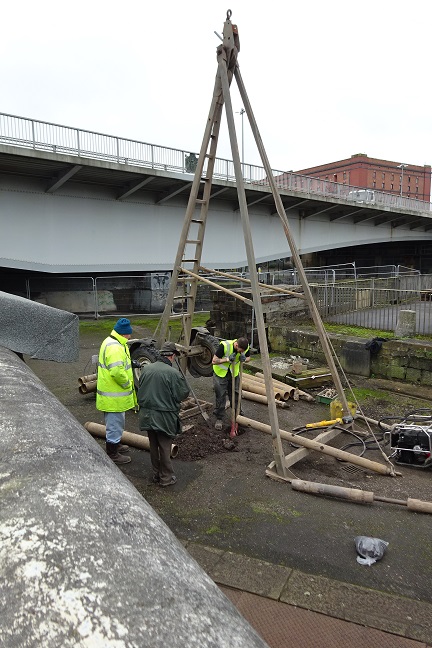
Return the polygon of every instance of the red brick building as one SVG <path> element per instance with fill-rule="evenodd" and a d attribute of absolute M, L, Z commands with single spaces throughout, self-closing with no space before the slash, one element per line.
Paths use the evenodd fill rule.
<path fill-rule="evenodd" d="M 424 201 L 430 202 L 431 180 L 431 165 L 420 166 L 370 158 L 365 154 L 359 153 L 351 156 L 351 158 L 301 170 L 294 172 L 302 175 L 316 177 L 321 179 L 357 187 L 371 188 L 387 193 L 400 195 Z"/>

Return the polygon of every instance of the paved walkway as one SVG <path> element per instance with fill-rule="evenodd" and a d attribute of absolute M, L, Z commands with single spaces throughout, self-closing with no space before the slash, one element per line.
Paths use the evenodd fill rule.
<path fill-rule="evenodd" d="M 191 542 L 184 542 L 186 549 L 216 583 L 271 648 L 369 648 L 374 645 L 383 648 L 425 648 L 432 645 L 432 604 L 396 596 L 346 583 L 304 573 L 297 570 Z"/>

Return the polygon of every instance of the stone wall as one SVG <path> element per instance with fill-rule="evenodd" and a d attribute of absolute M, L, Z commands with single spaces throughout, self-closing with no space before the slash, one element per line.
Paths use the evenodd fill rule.
<path fill-rule="evenodd" d="M 221 290 L 211 290 L 211 305 L 210 316 L 212 332 L 218 337 L 229 339 L 244 336 L 251 340 L 251 329 L 254 324 L 254 337 L 252 344 L 255 348 L 259 347 L 255 320 L 252 307 L 245 303 Z M 266 330 L 275 322 L 279 322 L 285 318 L 291 319 L 299 316 L 304 317 L 306 310 L 304 300 L 296 297 L 288 298 L 284 294 L 282 298 L 273 292 L 262 295 L 262 305 Z M 252 301 L 251 290 L 247 288 L 241 289 L 233 285 L 232 290 Z M 279 286 L 285 288 L 289 286 Z"/>
<path fill-rule="evenodd" d="M 347 373 L 402 381 L 427 386 L 432 386 L 432 343 L 416 341 L 411 339 L 395 340 L 390 340 L 383 342 L 381 348 L 374 354 L 364 347 L 369 340 L 349 336 L 335 335 L 329 335 L 330 341 L 343 368 Z M 290 326 L 286 325 L 280 326 L 274 325 L 268 327 L 268 337 L 272 351 L 297 355 L 313 360 L 319 364 L 325 365 L 325 358 L 318 335 L 314 329 L 298 329 L 294 323 Z"/>

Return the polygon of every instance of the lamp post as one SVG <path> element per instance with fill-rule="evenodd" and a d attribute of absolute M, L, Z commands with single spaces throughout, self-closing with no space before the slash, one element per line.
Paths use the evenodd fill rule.
<path fill-rule="evenodd" d="M 401 198 L 403 194 L 403 181 L 404 169 L 408 167 L 408 164 L 402 163 L 396 167 L 401 169 L 401 176 L 400 193 Z"/>

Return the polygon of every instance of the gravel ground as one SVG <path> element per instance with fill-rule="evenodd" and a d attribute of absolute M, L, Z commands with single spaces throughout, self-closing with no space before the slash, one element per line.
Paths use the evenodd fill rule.
<path fill-rule="evenodd" d="M 375 502 L 366 506 L 329 498 L 317 497 L 293 491 L 289 485 L 265 477 L 265 469 L 274 458 L 271 436 L 250 429 L 236 438 L 232 450 L 225 447 L 230 424 L 227 417 L 224 433 L 216 433 L 200 416 L 184 421 L 188 429 L 179 439 L 179 456 L 174 460 L 178 483 L 170 489 L 161 489 L 149 482 L 150 462 L 148 453 L 131 448 L 132 462 L 120 469 L 151 504 L 179 538 L 233 551 L 339 580 L 429 601 L 432 570 L 432 542 L 430 538 L 431 516 L 414 513 L 401 506 Z M 397 466 L 400 477 L 383 476 L 352 467 L 317 453 L 311 453 L 291 469 L 297 478 L 372 491 L 377 495 L 404 499 L 411 497 L 432 501 L 432 471 Z M 103 423 L 103 417 L 95 408 L 94 394 L 82 395 L 78 392 L 78 377 L 91 372 L 91 356 L 97 352 L 101 341 L 100 334 L 86 333 L 81 335 L 80 356 L 76 363 L 60 364 L 26 359 L 28 365 L 80 422 L 92 421 Z M 380 381 L 381 390 L 369 403 L 365 414 L 374 418 L 402 413 L 432 404 L 398 392 L 390 403 Z M 307 423 L 328 418 L 328 405 L 298 401 L 286 410 L 278 410 L 280 428 L 289 431 Z M 379 537 L 390 543 L 384 559 L 372 567 L 361 567 L 356 561 L 354 537 L 358 535 Z M 213 402 L 212 379 L 187 377 L 199 399 Z M 248 418 L 268 423 L 267 406 L 245 400 L 243 407 Z M 138 416 L 128 411 L 126 419 L 126 430 L 138 433 Z M 332 444 L 340 448 L 353 440 L 343 432 Z M 366 451 L 366 457 L 383 463 L 379 451 Z M 356 378 L 356 386 L 376 386 L 373 382 Z M 284 441 L 284 453 L 289 453 L 295 449 Z M 210 414 L 212 426 L 215 418 Z"/>

